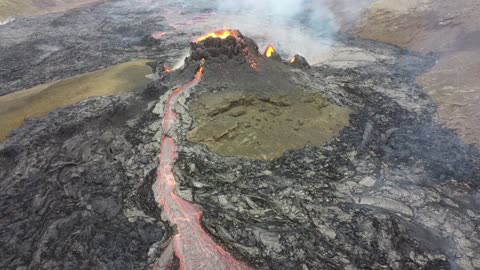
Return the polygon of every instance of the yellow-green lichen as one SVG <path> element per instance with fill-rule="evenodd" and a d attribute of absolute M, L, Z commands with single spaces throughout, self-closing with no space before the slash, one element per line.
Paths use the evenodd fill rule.
<path fill-rule="evenodd" d="M 190 106 L 190 111 L 196 126 L 187 135 L 188 140 L 207 145 L 210 150 L 219 154 L 229 156 L 239 156 L 248 158 L 268 160 L 280 157 L 285 151 L 293 149 L 300 149 L 307 145 L 322 145 L 338 134 L 349 122 L 350 109 L 332 104 L 325 97 L 318 93 L 299 90 L 287 95 L 288 91 L 271 92 L 259 94 L 252 91 L 238 91 L 228 90 L 222 92 L 202 94 L 193 101 Z"/>

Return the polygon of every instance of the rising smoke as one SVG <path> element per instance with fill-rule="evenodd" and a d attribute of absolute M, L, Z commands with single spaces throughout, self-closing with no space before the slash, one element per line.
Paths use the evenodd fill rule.
<path fill-rule="evenodd" d="M 221 29 L 238 29 L 244 34 L 255 39 L 261 50 L 272 44 L 285 59 L 298 53 L 304 56 L 312 63 L 317 63 L 328 56 L 333 43 L 335 34 L 339 29 L 338 12 L 333 11 L 341 11 L 345 16 L 345 9 L 348 14 L 340 21 L 355 20 L 355 14 L 360 14 L 359 10 L 365 9 L 372 0 L 248 0 L 209 0 L 188 1 L 182 0 L 166 0 L 167 5 L 182 10 L 166 18 L 175 21 L 174 25 L 182 26 L 184 32 L 208 32 Z M 198 13 L 208 13 L 208 16 L 198 19 Z M 193 24 L 190 20 L 196 17 Z"/>
<path fill-rule="evenodd" d="M 223 1 L 219 1 L 217 9 L 219 13 L 223 18 L 224 27 L 236 29 L 240 29 L 244 33 L 255 38 L 261 48 L 271 44 L 285 57 L 291 56 L 297 53 L 304 55 L 311 61 L 315 61 L 319 57 L 330 47 L 333 36 L 337 29 L 333 15 L 326 5 L 318 1 L 304 0 L 270 0 L 264 1 L 248 0 L 244 1 L 227 0 Z"/>

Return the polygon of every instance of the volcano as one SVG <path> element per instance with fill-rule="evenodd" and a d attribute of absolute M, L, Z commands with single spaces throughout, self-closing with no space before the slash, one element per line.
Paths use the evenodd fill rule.
<path fill-rule="evenodd" d="M 219 30 L 194 39 L 182 67 L 175 69 L 160 60 L 153 64 L 156 80 L 146 87 L 124 95 L 90 99 L 55 111 L 45 118 L 29 120 L 0 146 L 0 189 L 2 216 L 0 266 L 4 269 L 192 269 L 454 269 L 478 265 L 478 196 L 480 169 L 480 154 L 476 148 L 465 144 L 451 132 L 438 125 L 434 103 L 415 82 L 415 77 L 429 69 L 435 61 L 433 56 L 414 53 L 385 43 L 342 35 L 339 40 L 345 53 L 355 55 L 349 62 L 341 58 L 314 65 L 298 54 L 285 60 L 271 45 L 261 53 L 257 43 L 237 30 Z"/>
<path fill-rule="evenodd" d="M 425 229 L 425 222 L 437 222 L 439 217 L 425 211 L 439 213 L 446 211 L 461 220 L 466 214 L 454 213 L 438 206 L 427 206 L 427 200 L 417 206 L 415 201 L 432 196 L 439 190 L 450 193 L 458 178 L 469 186 L 475 186 L 478 152 L 462 145 L 451 135 L 432 124 L 434 109 L 430 101 L 414 83 L 414 75 L 433 63 L 428 57 L 405 53 L 391 46 L 378 46 L 392 59 L 389 63 L 340 71 L 327 66 L 311 68 L 302 56 L 298 55 L 284 62 L 271 45 L 261 55 L 254 41 L 233 30 L 226 30 L 219 36 L 209 34 L 191 43 L 191 55 L 186 59 L 184 68 L 173 73 L 165 82 L 174 85 L 184 81 L 186 74 L 198 73 L 194 80 L 195 89 L 187 92 L 180 111 L 181 125 L 165 133 L 183 144 L 178 153 L 176 178 L 180 179 L 182 197 L 204 206 L 202 224 L 220 245 L 253 268 L 280 269 L 353 269 L 376 265 L 396 265 L 401 269 L 447 269 L 455 263 L 451 251 L 461 247 L 441 237 L 442 225 L 430 230 Z M 222 251 L 207 269 L 243 269 L 243 264 L 233 263 Z M 196 240 L 206 245 L 205 250 L 214 250 L 203 237 L 189 236 L 183 248 L 193 252 Z M 439 155 L 452 157 L 454 152 L 463 154 L 462 161 L 453 159 L 450 168 L 440 165 Z M 321 109 L 311 114 L 299 109 L 307 107 L 312 103 Z M 161 115 L 169 107 L 167 97 L 165 105 L 158 105 L 155 111 Z M 275 112 L 288 110 L 294 108 L 285 119 Z M 300 120 L 291 115 L 301 115 L 301 123 L 292 127 L 289 122 Z M 314 141 L 305 134 L 314 134 L 317 139 L 323 136 L 324 140 Z M 321 95 L 323 99 L 306 98 L 312 93 Z M 196 258 L 197 268 L 208 263 Z M 365 46 L 365 42 L 348 40 L 358 46 Z M 305 132 L 300 132 L 302 124 L 311 127 Z M 183 258 L 179 256 L 180 268 L 191 269 L 182 265 Z M 378 77 L 372 82 L 373 69 Z M 403 65 L 407 61 L 416 65 Z M 241 117 L 250 114 L 252 119 Z M 419 182 L 426 183 L 420 189 Z"/>

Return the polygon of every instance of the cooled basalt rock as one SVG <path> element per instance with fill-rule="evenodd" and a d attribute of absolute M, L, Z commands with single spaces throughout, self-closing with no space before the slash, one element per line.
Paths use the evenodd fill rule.
<path fill-rule="evenodd" d="M 149 89 L 123 96 L 96 98 L 54 111 L 46 119 L 31 119 L 5 142 L 0 145 L 0 212 L 0 269 L 142 269 L 148 264 L 148 252 L 151 245 L 162 240 L 165 234 L 165 228 L 155 222 L 158 216 L 146 214 L 151 207 L 148 197 L 138 196 L 146 180 L 145 171 L 155 168 L 155 148 L 144 143 L 155 135 L 148 128 L 151 110 L 147 105 L 152 98 L 158 97 L 159 89 Z"/>

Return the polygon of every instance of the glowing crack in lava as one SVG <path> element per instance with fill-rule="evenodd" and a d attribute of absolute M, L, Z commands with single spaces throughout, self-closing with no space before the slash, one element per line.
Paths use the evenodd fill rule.
<path fill-rule="evenodd" d="M 177 196 L 174 191 L 175 190 L 176 182 L 173 172 L 173 167 L 177 158 L 177 154 L 175 142 L 169 135 L 176 122 L 176 113 L 174 109 L 175 104 L 181 92 L 190 90 L 200 82 L 203 74 L 203 65 L 202 63 L 193 80 L 178 88 L 171 93 L 166 102 L 162 127 L 165 131 L 161 141 L 161 151 L 159 157 L 159 166 L 157 170 L 157 178 L 154 187 L 155 198 L 157 202 L 162 209 L 162 217 L 170 222 L 175 229 L 176 234 L 171 237 L 160 257 L 150 267 L 150 269 L 161 270 L 171 270 L 173 266 L 175 257 L 179 260 L 179 270 L 237 270 L 246 270 L 251 268 L 238 261 L 221 247 L 215 243 L 203 229 L 201 223 L 201 217 L 202 213 L 200 207 Z"/>
<path fill-rule="evenodd" d="M 254 58 L 250 52 L 249 48 L 247 46 L 242 52 L 245 56 L 245 58 L 249 64 L 253 71 L 259 72 L 261 70 L 258 63 L 256 62 Z"/>
<path fill-rule="evenodd" d="M 172 72 L 172 68 L 164 64 L 162 66 L 162 70 L 165 72 L 169 73 Z"/>
<path fill-rule="evenodd" d="M 237 38 L 239 37 L 237 32 L 233 30 L 219 30 L 221 31 L 212 32 L 200 37 L 195 41 L 198 42 L 199 42 L 204 40 L 210 37 L 217 38 L 225 39 L 230 36 Z"/>
<path fill-rule="evenodd" d="M 296 61 L 295 57 L 293 57 L 290 61 L 291 65 L 292 64 Z"/>
<path fill-rule="evenodd" d="M 264 55 L 265 54 L 266 57 L 269 58 L 275 53 L 275 49 L 270 45 L 266 48 Z"/>

